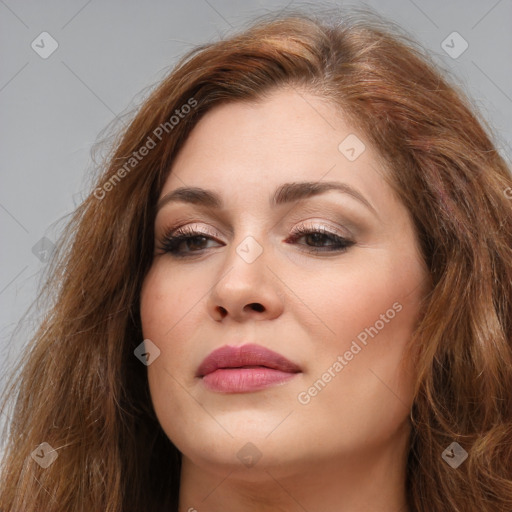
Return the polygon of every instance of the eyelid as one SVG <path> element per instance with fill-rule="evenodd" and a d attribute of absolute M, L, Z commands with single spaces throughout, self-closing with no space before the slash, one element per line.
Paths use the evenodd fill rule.
<path fill-rule="evenodd" d="M 196 221 L 191 223 L 183 222 L 167 227 L 162 230 L 162 237 L 179 235 L 180 233 L 184 231 L 188 233 L 195 232 L 218 239 L 222 239 L 224 235 L 223 235 L 217 230 L 210 228 L 212 227 L 206 228 Z M 324 231 L 343 238 L 353 238 L 352 234 L 349 230 L 343 231 L 324 220 L 314 219 L 306 219 L 286 229 L 287 233 L 292 233 L 299 228 L 313 230 Z"/>
<path fill-rule="evenodd" d="M 186 221 L 184 222 L 180 222 L 174 225 L 169 226 L 162 229 L 162 237 L 171 235 L 174 236 L 182 231 L 190 232 L 195 231 L 205 235 L 210 236 L 214 238 L 222 238 L 223 235 L 220 234 L 218 230 L 214 230 L 213 228 L 207 229 L 200 225 L 201 223 L 197 221 L 193 222 Z"/>
<path fill-rule="evenodd" d="M 230 236 L 234 235 L 234 231 L 230 225 L 228 217 L 226 217 L 220 212 L 213 211 L 200 205 L 187 204 L 181 205 L 177 204 L 169 207 L 167 211 L 163 208 L 157 215 L 155 221 L 156 230 L 154 234 L 161 233 L 168 234 L 182 227 L 187 226 L 195 227 L 196 224 L 207 225 L 215 225 L 220 227 L 220 230 L 211 226 L 212 232 L 207 234 L 214 236 Z M 160 219 L 160 212 L 166 211 L 164 216 L 163 212 Z"/>
<path fill-rule="evenodd" d="M 318 228 L 323 229 L 327 228 L 342 236 L 346 235 L 346 233 L 341 232 L 338 227 L 333 226 L 329 223 L 326 223 L 325 219 L 323 221 L 315 219 L 314 220 L 308 219 L 306 220 L 305 220 L 300 223 L 301 225 L 305 225 L 309 228 L 313 228 L 316 229 Z"/>
<path fill-rule="evenodd" d="M 286 223 L 294 224 L 295 223 L 317 220 L 332 226 L 336 229 L 343 229 L 346 236 L 356 236 L 362 229 L 366 230 L 370 226 L 365 217 L 361 216 L 360 210 L 352 208 L 348 205 L 341 205 L 326 201 L 317 202 L 312 199 L 309 203 L 303 205 L 299 205 L 283 219 Z"/>
<path fill-rule="evenodd" d="M 346 223 L 341 221 L 342 228 L 340 228 L 340 224 L 334 225 L 330 220 L 315 218 L 306 219 L 293 223 L 292 227 L 288 227 L 287 231 L 293 231 L 299 227 L 315 230 L 325 231 L 346 239 L 354 239 L 355 237 L 353 230 L 348 228 Z"/>
<path fill-rule="evenodd" d="M 269 222 L 270 229 L 274 229 L 279 224 L 286 223 L 288 228 L 297 223 L 318 217 L 321 222 L 330 222 L 337 226 L 342 226 L 346 232 L 346 236 L 355 236 L 360 234 L 361 230 L 366 231 L 371 227 L 366 216 L 361 214 L 361 209 L 353 207 L 352 203 L 342 203 L 334 202 L 328 197 L 317 196 L 298 203 L 292 209 Z M 234 231 L 228 213 L 224 211 L 213 211 L 201 205 L 177 203 L 159 212 L 166 212 L 162 217 L 162 221 L 159 220 L 159 214 L 157 214 L 157 224 L 168 224 L 165 219 L 173 219 L 176 229 L 185 224 L 206 223 L 212 223 L 221 227 L 215 236 L 219 235 L 233 237 Z M 169 233 L 169 228 L 164 230 Z"/>
<path fill-rule="evenodd" d="M 311 233 L 322 233 L 327 236 L 329 236 L 350 242 L 355 244 L 355 239 L 351 234 L 347 234 L 336 228 L 328 224 L 322 223 L 317 220 L 316 223 L 304 221 L 293 226 L 293 228 L 287 230 L 287 240 L 295 239 Z M 208 229 L 203 229 L 193 223 L 191 224 L 180 224 L 176 226 L 172 226 L 164 231 L 160 238 L 164 240 L 170 238 L 206 236 L 205 237 L 222 243 L 222 234 L 220 237 L 217 233 L 213 233 Z"/>

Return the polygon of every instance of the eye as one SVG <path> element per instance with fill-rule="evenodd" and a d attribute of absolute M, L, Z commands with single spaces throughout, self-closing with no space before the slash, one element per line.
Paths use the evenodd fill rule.
<path fill-rule="evenodd" d="M 185 257 L 193 253 L 198 253 L 207 248 L 207 243 L 215 240 L 209 233 L 208 233 L 194 229 L 188 226 L 169 231 L 163 236 L 161 244 L 158 249 L 164 253 L 169 253 L 176 257 Z"/>
<path fill-rule="evenodd" d="M 288 244 L 290 242 L 295 243 L 303 237 L 306 241 L 306 245 L 308 245 L 308 251 L 319 253 L 322 252 L 344 252 L 351 246 L 355 244 L 355 242 L 330 231 L 322 226 L 315 228 L 310 228 L 303 226 L 299 226 L 293 231 L 291 236 L 287 241 Z"/>
<path fill-rule="evenodd" d="M 189 226 L 185 226 L 168 232 L 163 236 L 161 244 L 158 248 L 162 253 L 169 253 L 177 258 L 191 257 L 199 254 L 204 250 L 212 247 L 208 242 L 216 242 L 215 237 L 209 233 L 204 231 L 200 231 Z M 290 243 L 307 246 L 307 251 L 315 253 L 328 252 L 344 252 L 351 246 L 356 243 L 330 231 L 322 226 L 314 228 L 309 228 L 300 226 L 293 230 L 292 234 L 285 242 Z M 299 244 L 298 241 L 303 238 L 306 240 L 306 244 Z"/>

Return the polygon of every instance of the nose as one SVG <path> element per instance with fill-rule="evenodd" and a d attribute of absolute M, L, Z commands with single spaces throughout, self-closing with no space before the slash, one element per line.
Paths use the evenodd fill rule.
<path fill-rule="evenodd" d="M 251 319 L 256 320 L 269 320 L 277 317 L 283 312 L 283 300 L 279 280 L 275 278 L 274 274 L 267 266 L 270 262 L 270 249 L 257 248 L 261 253 L 254 259 L 256 249 L 254 239 L 252 243 L 245 247 L 251 250 L 244 252 L 244 243 L 233 245 L 219 269 L 208 299 L 208 312 L 217 321 L 225 321 L 230 318 L 234 321 L 241 322 Z"/>

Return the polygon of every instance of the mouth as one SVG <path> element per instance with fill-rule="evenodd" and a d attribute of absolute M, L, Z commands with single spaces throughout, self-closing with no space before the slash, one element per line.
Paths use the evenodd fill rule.
<path fill-rule="evenodd" d="M 259 345 L 248 344 L 239 347 L 227 346 L 219 348 L 206 357 L 197 370 L 196 377 L 199 377 L 207 388 L 213 391 L 229 393 L 239 393 L 255 391 L 286 382 L 302 372 L 300 367 L 283 356 Z"/>

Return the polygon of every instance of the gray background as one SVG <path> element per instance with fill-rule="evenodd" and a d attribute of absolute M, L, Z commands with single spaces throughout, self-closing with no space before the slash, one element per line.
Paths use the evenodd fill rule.
<path fill-rule="evenodd" d="M 0 222 L 2 246 L 0 272 L 0 392 L 3 385 L 3 376 L 19 355 L 21 347 L 37 323 L 36 314 L 25 317 L 18 333 L 13 337 L 14 329 L 35 297 L 45 265 L 43 236 L 54 243 L 65 218 L 76 207 L 89 184 L 92 169 L 91 148 L 103 129 L 118 116 L 131 110 L 147 95 L 148 89 L 162 78 L 182 54 L 193 46 L 231 33 L 249 20 L 270 10 L 305 5 L 297 1 L 202 0 L 158 1 L 30 1 L 0 0 L 0 34 L 1 72 L 0 76 L 1 156 Z M 368 5 L 397 22 L 429 50 L 437 62 L 450 69 L 483 115 L 495 129 L 499 151 L 510 161 L 512 137 L 512 0 L 461 0 L 453 1 L 389 0 L 365 2 L 321 2 L 324 6 L 347 5 Z M 452 59 L 440 45 L 453 31 L 457 31 L 470 45 L 462 55 Z M 30 46 L 34 40 L 41 46 L 39 34 L 47 31 L 58 43 L 58 49 L 45 60 Z"/>

